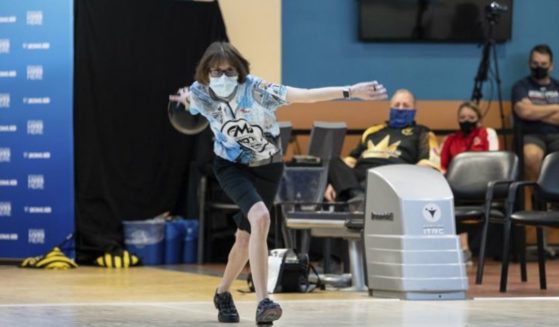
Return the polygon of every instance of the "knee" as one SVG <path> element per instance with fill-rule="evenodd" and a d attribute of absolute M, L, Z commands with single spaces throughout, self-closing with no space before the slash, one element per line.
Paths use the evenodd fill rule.
<path fill-rule="evenodd" d="M 249 213 L 249 220 L 251 228 L 251 233 L 256 234 L 260 234 L 264 235 L 268 232 L 270 224 L 270 217 L 269 213 L 267 209 L 263 204 L 258 206 L 258 204 L 253 207 Z"/>
<path fill-rule="evenodd" d="M 538 170 L 541 165 L 543 158 L 543 154 L 544 156 L 543 150 L 537 147 L 533 146 L 528 146 L 524 148 L 524 158 L 525 164 L 528 169 L 534 170 Z"/>
<path fill-rule="evenodd" d="M 245 231 L 241 230 L 237 230 L 235 237 L 235 241 L 237 245 L 241 250 L 248 251 L 249 244 L 250 234 Z"/>

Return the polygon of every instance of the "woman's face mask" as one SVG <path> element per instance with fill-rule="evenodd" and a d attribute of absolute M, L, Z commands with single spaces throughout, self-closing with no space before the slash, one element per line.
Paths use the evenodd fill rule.
<path fill-rule="evenodd" d="M 479 122 L 481 118 L 480 114 L 473 108 L 468 106 L 464 106 L 460 108 L 458 116 L 458 121 L 460 129 L 464 136 L 468 135 L 477 128 L 480 124 Z"/>
<path fill-rule="evenodd" d="M 219 77 L 214 77 L 210 76 L 209 79 L 210 79 L 209 86 L 216 95 L 221 98 L 226 98 L 230 96 L 235 90 L 238 84 L 238 76 L 228 76 L 225 74 L 223 74 Z"/>
<path fill-rule="evenodd" d="M 469 135 L 472 131 L 476 129 L 477 127 L 478 122 L 476 121 L 462 121 L 460 122 L 459 123 L 460 129 L 464 136 L 465 136 Z"/>
<path fill-rule="evenodd" d="M 394 128 L 403 128 L 412 124 L 415 119 L 416 109 L 405 109 L 391 108 L 390 110 L 389 123 L 389 127 Z"/>

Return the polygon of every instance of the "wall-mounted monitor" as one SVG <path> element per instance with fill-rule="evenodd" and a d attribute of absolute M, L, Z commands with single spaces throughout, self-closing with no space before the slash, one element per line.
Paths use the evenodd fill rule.
<path fill-rule="evenodd" d="M 489 26 L 493 25 L 493 39 L 500 43 L 511 39 L 513 0 L 501 0 L 497 1 L 485 0 L 359 0 L 359 37 L 361 41 L 402 42 L 451 42 L 478 43 L 485 40 L 488 34 Z"/>

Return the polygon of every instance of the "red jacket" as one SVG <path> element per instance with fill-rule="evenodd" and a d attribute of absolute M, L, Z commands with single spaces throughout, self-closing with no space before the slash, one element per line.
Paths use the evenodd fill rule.
<path fill-rule="evenodd" d="M 443 144 L 441 152 L 441 167 L 445 173 L 452 159 L 453 158 L 460 153 L 467 151 L 480 151 L 499 150 L 498 142 L 495 131 L 492 129 L 481 127 L 474 130 L 465 137 L 461 131 L 448 135 Z"/>

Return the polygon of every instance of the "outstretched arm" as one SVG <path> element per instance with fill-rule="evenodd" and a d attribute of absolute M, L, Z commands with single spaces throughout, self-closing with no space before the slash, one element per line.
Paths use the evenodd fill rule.
<path fill-rule="evenodd" d="M 340 99 L 344 99 L 344 91 L 348 93 L 349 97 L 353 98 L 357 98 L 365 100 L 381 100 L 387 98 L 387 92 L 383 85 L 378 83 L 377 81 L 358 83 L 350 86 L 340 87 L 329 87 L 306 89 L 290 87 L 287 87 L 287 101 L 290 103 L 307 103 Z"/>
<path fill-rule="evenodd" d="M 287 87 L 287 101 L 290 103 L 307 103 L 325 101 L 339 99 L 343 99 L 345 91 L 350 98 L 355 98 L 365 100 L 382 100 L 387 98 L 387 92 L 384 86 L 376 81 L 370 82 L 362 82 L 350 86 L 340 87 L 329 87 L 306 89 L 301 88 Z M 169 100 L 176 101 L 183 103 L 187 107 L 189 106 L 190 98 L 190 92 L 188 87 L 178 89 L 177 95 L 170 95 Z"/>

